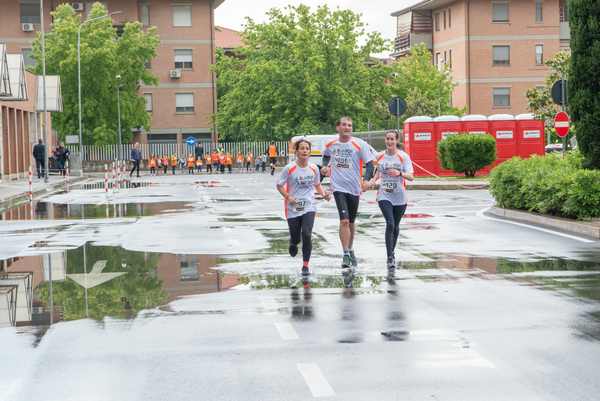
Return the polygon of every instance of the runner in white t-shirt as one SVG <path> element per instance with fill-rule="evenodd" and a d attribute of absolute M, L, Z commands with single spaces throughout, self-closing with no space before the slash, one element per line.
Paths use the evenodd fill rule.
<path fill-rule="evenodd" d="M 335 126 L 339 136 L 327 144 L 323 153 L 322 174 L 330 177 L 330 184 L 338 210 L 340 221 L 339 235 L 343 250 L 342 268 L 357 267 L 357 260 L 353 250 L 353 243 L 355 232 L 355 221 L 358 209 L 360 196 L 364 183 L 362 177 L 363 165 L 366 165 L 366 182 L 373 176 L 373 155 L 368 144 L 360 139 L 352 137 L 352 119 L 348 117 L 342 117 Z"/>
<path fill-rule="evenodd" d="M 290 234 L 289 254 L 294 258 L 298 251 L 298 244 L 302 241 L 303 264 L 302 275 L 309 275 L 309 262 L 312 250 L 312 232 L 316 210 L 316 204 L 314 194 L 315 189 L 325 200 L 330 200 L 330 193 L 324 191 L 320 183 L 320 175 L 317 166 L 308 162 L 311 152 L 311 143 L 305 139 L 299 139 L 294 145 L 296 160 L 283 168 L 277 182 L 277 188 L 285 200 L 285 212 Z"/>
<path fill-rule="evenodd" d="M 406 186 L 406 180 L 413 181 L 413 167 L 409 155 L 402 150 L 398 150 L 398 133 L 395 131 L 388 131 L 385 135 L 386 150 L 380 153 L 376 158 L 376 162 L 378 170 L 375 176 L 369 183 L 368 188 L 378 188 L 377 199 L 378 203 L 386 222 L 385 240 L 387 255 L 387 266 L 389 270 L 395 269 L 396 263 L 394 254 L 399 234 L 399 224 L 406 210 L 407 205 Z"/>

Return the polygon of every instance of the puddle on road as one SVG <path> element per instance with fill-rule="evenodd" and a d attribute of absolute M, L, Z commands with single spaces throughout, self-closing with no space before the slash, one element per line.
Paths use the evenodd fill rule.
<path fill-rule="evenodd" d="M 180 201 L 174 202 L 107 204 L 62 204 L 39 201 L 35 201 L 31 203 L 25 203 L 5 210 L 0 213 L 0 220 L 48 220 L 55 219 L 59 220 L 68 219 L 90 219 L 113 218 L 153 216 L 170 213 L 182 212 L 192 210 L 194 207 L 193 203 Z"/>

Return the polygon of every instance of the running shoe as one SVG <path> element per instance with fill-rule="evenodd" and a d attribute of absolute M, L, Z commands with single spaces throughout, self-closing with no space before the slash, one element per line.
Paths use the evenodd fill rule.
<path fill-rule="evenodd" d="M 356 266 L 357 268 L 357 259 L 355 255 L 353 250 L 352 249 L 349 253 L 351 261 L 351 266 L 355 268 Z"/>
<path fill-rule="evenodd" d="M 289 252 L 290 256 L 294 257 L 296 256 L 298 252 L 298 248 L 297 244 L 290 244 L 289 247 Z"/>
<path fill-rule="evenodd" d="M 302 276 L 306 276 L 310 275 L 310 271 L 308 266 L 303 266 L 301 270 L 301 272 Z"/>
<path fill-rule="evenodd" d="M 342 267 L 343 269 L 347 269 L 351 268 L 352 264 L 352 259 L 350 255 L 351 254 L 344 254 L 343 257 L 342 263 Z"/>

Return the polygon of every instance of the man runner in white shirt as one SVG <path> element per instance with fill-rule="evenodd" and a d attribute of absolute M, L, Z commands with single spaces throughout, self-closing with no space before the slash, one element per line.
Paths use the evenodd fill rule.
<path fill-rule="evenodd" d="M 357 260 L 353 250 L 353 244 L 355 233 L 355 221 L 359 204 L 360 195 L 364 188 L 365 183 L 373 177 L 373 161 L 374 157 L 367 143 L 360 139 L 352 137 L 352 118 L 343 116 L 336 124 L 337 138 L 326 144 L 323 154 L 322 169 L 322 174 L 330 177 L 330 184 L 338 210 L 340 221 L 339 235 L 343 250 L 342 268 L 346 269 L 357 266 Z M 366 174 L 364 183 L 362 176 L 363 165 L 366 165 Z"/>

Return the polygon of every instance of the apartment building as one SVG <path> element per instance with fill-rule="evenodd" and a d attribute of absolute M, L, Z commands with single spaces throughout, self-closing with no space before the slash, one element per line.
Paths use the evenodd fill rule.
<path fill-rule="evenodd" d="M 549 72 L 544 62 L 560 50 L 569 47 L 570 37 L 567 15 L 566 0 L 425 0 L 391 14 L 396 18 L 397 29 L 393 57 L 398 59 L 408 54 L 413 46 L 423 42 L 432 53 L 432 61 L 440 68 L 449 67 L 455 86 L 452 100 L 453 106 L 466 108 L 468 113 L 485 115 L 501 113 L 516 114 L 527 112 L 526 91 L 530 88 L 543 85 Z"/>
<path fill-rule="evenodd" d="M 156 26 L 160 37 L 160 43 L 156 57 L 148 66 L 159 79 L 158 86 L 143 86 L 139 89 L 146 101 L 146 109 L 151 115 L 151 126 L 147 132 L 135 132 L 135 139 L 141 142 L 181 143 L 191 136 L 198 139 L 215 141 L 217 137 L 212 117 L 216 111 L 216 88 L 215 77 L 209 66 L 214 63 L 214 11 L 224 0 L 100 0 L 110 12 L 121 11 L 112 18 L 117 29 L 128 21 L 139 21 L 145 26 Z M 2 12 L 0 16 L 0 42 L 6 43 L 9 52 L 19 52 L 23 54 L 26 64 L 33 63 L 31 56 L 31 45 L 40 26 L 40 0 L 2 0 Z M 70 3 L 85 18 L 95 1 L 43 0 L 46 29 L 50 28 L 51 20 L 50 12 L 62 3 Z"/>

